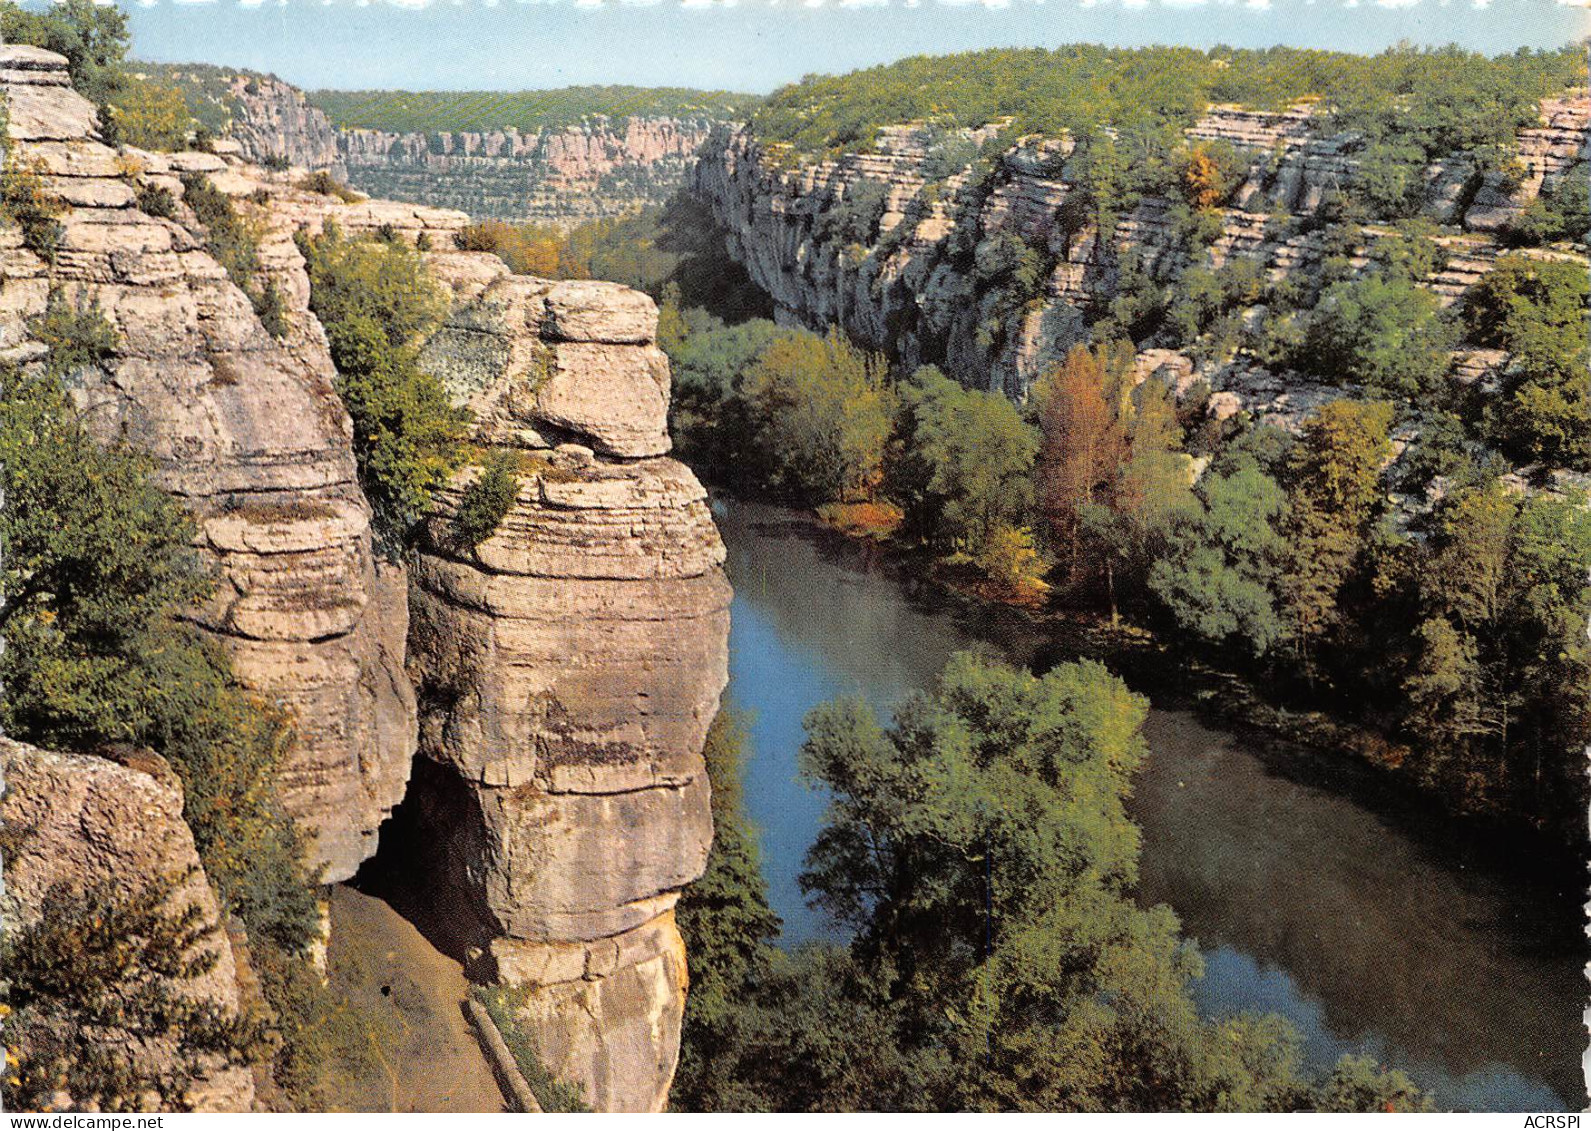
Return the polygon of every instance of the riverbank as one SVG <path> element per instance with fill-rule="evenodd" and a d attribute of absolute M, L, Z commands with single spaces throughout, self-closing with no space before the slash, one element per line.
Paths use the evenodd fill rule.
<path fill-rule="evenodd" d="M 1124 615 L 1114 624 L 1104 611 L 1058 608 L 1027 593 L 1002 594 L 972 567 L 947 561 L 924 547 L 911 545 L 895 536 L 894 525 L 869 510 L 860 522 L 853 509 L 792 510 L 820 533 L 860 547 L 870 562 L 915 585 L 932 585 L 945 600 L 964 603 L 970 608 L 999 608 L 1051 639 L 1050 655 L 1083 655 L 1105 663 L 1161 707 L 1188 709 L 1265 747 L 1273 770 L 1314 783 L 1327 782 L 1382 818 L 1419 836 L 1461 864 L 1489 858 L 1507 865 L 1528 860 L 1530 871 L 1579 890 L 1589 846 L 1585 829 L 1576 836 L 1539 829 L 1511 815 L 1459 813 L 1442 794 L 1422 785 L 1404 770 L 1410 750 L 1373 728 L 1320 709 L 1284 704 L 1265 694 L 1252 676 L 1219 662 L 1207 646 L 1196 652 L 1190 644 L 1163 636 Z M 715 487 L 715 495 L 744 498 Z"/>
<path fill-rule="evenodd" d="M 1308 1065 L 1326 1068 L 1347 1051 L 1406 1068 L 1448 1108 L 1484 1110 L 1577 1109 L 1586 1102 L 1579 1065 L 1584 989 L 1578 879 L 1559 870 L 1550 882 L 1538 857 L 1409 829 L 1397 810 L 1435 808 L 1396 799 L 1388 778 L 1346 758 L 1324 755 L 1221 722 L 1198 708 L 1188 675 L 1156 676 L 1147 662 L 1128 676 L 1152 701 L 1144 732 L 1151 751 L 1127 805 L 1143 844 L 1135 893 L 1143 906 L 1169 905 L 1202 953 L 1206 972 L 1194 992 L 1207 1018 L 1249 1012 L 1281 1014 L 1299 1028 Z M 1099 626 L 963 598 L 911 563 L 822 527 L 808 514 L 721 498 L 714 502 L 734 587 L 729 700 L 744 711 L 750 736 L 744 797 L 758 836 L 771 905 L 785 921 L 784 946 L 846 937 L 823 913 L 807 904 L 800 881 L 806 855 L 824 827 L 828 798 L 799 778 L 799 755 L 810 710 L 839 697 L 861 699 L 884 720 L 914 692 L 931 686 L 951 654 L 971 649 L 1041 672 L 1075 657 L 1105 653 Z"/>

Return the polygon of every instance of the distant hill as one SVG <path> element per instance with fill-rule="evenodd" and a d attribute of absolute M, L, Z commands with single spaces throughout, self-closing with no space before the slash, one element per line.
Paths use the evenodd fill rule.
<path fill-rule="evenodd" d="M 323 110 L 337 129 L 367 129 L 395 133 L 477 132 L 513 128 L 525 134 L 577 125 L 593 116 L 725 120 L 745 119 L 761 103 L 759 96 L 720 91 L 620 86 L 576 86 L 553 90 L 444 92 L 318 90 L 308 93 L 312 104 Z"/>

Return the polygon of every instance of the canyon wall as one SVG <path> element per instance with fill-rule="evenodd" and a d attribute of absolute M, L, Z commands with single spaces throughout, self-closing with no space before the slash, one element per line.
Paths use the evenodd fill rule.
<path fill-rule="evenodd" d="M 483 132 L 397 133 L 359 129 L 337 131 L 338 160 L 352 186 L 375 195 L 459 209 L 476 218 L 534 221 L 566 226 L 593 219 L 622 215 L 643 206 L 662 204 L 683 184 L 693 155 L 710 133 L 712 122 L 658 117 L 609 118 L 596 116 L 579 125 L 524 134 L 513 128 Z"/>
<path fill-rule="evenodd" d="M 968 170 L 931 180 L 937 134 L 921 126 L 884 128 L 872 151 L 797 164 L 782 147 L 765 147 L 749 127 L 717 129 L 692 173 L 690 188 L 726 230 L 730 252 L 773 299 L 781 322 L 813 328 L 842 325 L 854 338 L 911 366 L 936 362 L 969 384 L 1024 396 L 1035 377 L 1084 337 L 1084 314 L 1116 294 L 1119 263 L 1134 251 L 1150 275 L 1164 279 L 1189 263 L 1164 198 L 1146 197 L 1103 233 L 1065 207 L 1077 191 L 1068 164 L 1072 146 L 1064 139 L 1025 139 L 998 156 L 988 177 L 975 185 Z M 1215 106 L 1187 131 L 1189 139 L 1228 141 L 1248 157 L 1248 173 L 1220 216 L 1220 230 L 1204 259 L 1208 267 L 1247 257 L 1274 280 L 1316 268 L 1324 254 L 1321 232 L 1272 220 L 1310 216 L 1353 174 L 1360 139 L 1317 125 L 1315 108 L 1305 105 L 1274 113 Z M 1496 231 L 1587 156 L 1591 139 L 1591 98 L 1581 96 L 1542 103 L 1540 124 L 1520 133 L 1518 184 L 1476 172 L 1465 154 L 1425 169 L 1424 212 L 1443 227 L 1436 239 L 1447 262 L 1425 282 L 1446 305 L 1455 301 L 1501 254 Z M 1216 403 L 1291 419 L 1325 393 L 1295 374 L 1275 375 L 1249 365 L 1201 364 L 1199 376 L 1234 399 Z M 1047 273 L 1039 292 L 1014 312 L 999 310 L 996 289 L 978 277 L 978 252 L 1008 232 L 1039 253 Z M 864 181 L 883 186 L 884 208 L 873 235 L 860 243 L 832 236 L 833 220 Z M 1387 228 L 1371 225 L 1362 230 L 1351 258 L 1361 268 Z M 1455 371 L 1478 380 L 1504 359 L 1464 356 Z M 1528 254 L 1585 260 L 1581 250 L 1538 249 Z M 1183 356 L 1177 363 L 1187 384 L 1195 363 Z M 967 138 L 978 144 L 993 133 L 986 129 Z"/>
<path fill-rule="evenodd" d="M 622 215 L 648 205 L 662 204 L 682 186 L 697 149 L 708 138 L 716 118 L 654 115 L 609 116 L 595 113 L 576 124 L 525 132 L 512 127 L 480 131 L 401 132 L 338 127 L 298 89 L 272 76 L 203 65 L 144 65 L 141 74 L 184 91 L 200 120 L 239 145 L 238 154 L 251 163 L 329 172 L 371 196 L 461 210 L 474 218 L 540 222 L 566 227 L 589 220 Z"/>
<path fill-rule="evenodd" d="M 71 390 L 89 427 L 106 441 L 124 441 L 153 457 L 159 484 L 186 503 L 200 524 L 200 545 L 220 570 L 219 592 L 192 617 L 228 649 L 240 680 L 292 712 L 297 736 L 283 784 L 286 803 L 315 835 L 317 856 L 331 880 L 348 878 L 373 851 L 378 824 L 403 795 L 413 751 L 414 699 L 403 671 L 403 572 L 375 560 L 369 510 L 356 479 L 351 425 L 333 386 L 335 375 L 322 330 L 307 310 L 308 282 L 289 227 L 274 223 L 261 245 L 259 258 L 288 305 L 288 330 L 280 340 L 264 330 L 248 299 L 205 248 L 191 212 L 175 220 L 151 216 L 134 206 L 139 185 L 155 185 L 181 195 L 180 173 L 206 173 L 222 187 L 244 187 L 223 157 L 212 154 L 121 154 L 95 140 L 93 107 L 70 88 L 62 58 L 34 48 L 9 46 L 0 51 L 0 81 L 9 105 L 9 134 L 17 159 L 40 169 L 45 189 L 68 205 L 53 263 L 28 250 L 15 227 L 0 232 L 0 358 L 23 363 L 44 352 L 27 323 L 45 310 L 52 288 L 69 301 L 96 303 L 119 335 L 113 355 L 72 375 Z"/>
<path fill-rule="evenodd" d="M 455 250 L 463 213 L 384 201 L 345 201 L 298 188 L 295 174 L 253 166 L 236 140 L 205 153 L 116 152 L 96 140 L 93 109 L 69 87 L 62 57 L 15 45 L 0 49 L 12 150 L 67 207 L 53 262 L 29 251 L 14 228 L 0 231 L 0 358 L 25 366 L 44 354 L 29 325 L 58 290 L 68 301 L 97 303 L 119 334 L 113 355 L 72 375 L 71 391 L 96 435 L 149 452 L 161 484 L 191 509 L 222 582 L 216 599 L 190 616 L 231 652 L 238 678 L 292 713 L 297 741 L 281 782 L 288 809 L 310 829 L 328 880 L 348 878 L 387 841 L 417 869 L 404 878 L 435 937 L 453 945 L 476 979 L 512 983 L 547 1066 L 604 1110 L 661 1109 L 673 1073 L 688 974 L 672 910 L 681 888 L 701 874 L 712 835 L 702 743 L 727 677 L 728 589 L 721 546 L 699 482 L 667 454 L 668 364 L 655 345 L 656 307 L 620 286 L 513 277 L 495 256 Z M 346 234 L 377 233 L 417 245 L 454 301 L 445 325 L 424 347 L 423 360 L 475 414 L 478 445 L 512 452 L 519 464 L 519 496 L 497 532 L 472 549 L 458 543 L 451 515 L 479 466 L 464 469 L 442 495 L 408 567 L 377 556 L 324 332 L 308 307 L 310 283 L 292 234 L 333 220 Z M 204 231 L 184 198 L 183 175 L 201 174 L 262 232 L 255 286 L 274 285 L 286 311 L 279 337 L 266 331 L 245 293 L 204 248 Z M 141 211 L 139 196 L 159 187 L 173 195 L 170 219 Z M 25 777 L 12 792 L 40 799 Z"/>

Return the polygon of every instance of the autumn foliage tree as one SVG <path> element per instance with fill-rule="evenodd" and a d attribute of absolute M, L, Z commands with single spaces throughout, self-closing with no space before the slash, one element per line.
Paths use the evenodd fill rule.
<path fill-rule="evenodd" d="M 1042 436 L 1036 466 L 1038 504 L 1053 542 L 1066 550 L 1074 575 L 1078 567 L 1083 519 L 1088 507 L 1101 502 L 1128 448 L 1117 392 L 1120 351 L 1107 346 L 1094 350 L 1078 345 L 1071 350 L 1061 366 L 1042 377 L 1034 390 Z"/>
<path fill-rule="evenodd" d="M 1380 470 L 1391 453 L 1389 435 L 1393 409 L 1389 403 L 1336 400 L 1323 406 L 1304 423 L 1303 435 L 1291 451 L 1287 467 L 1288 511 L 1283 528 L 1289 549 L 1281 579 L 1283 602 L 1293 641 L 1308 674 L 1313 671 L 1313 650 L 1337 622 L 1339 591 L 1351 575 L 1369 529 L 1381 510 Z"/>

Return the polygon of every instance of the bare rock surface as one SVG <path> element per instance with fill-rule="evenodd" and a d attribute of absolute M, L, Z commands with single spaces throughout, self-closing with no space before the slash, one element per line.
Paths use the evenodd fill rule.
<path fill-rule="evenodd" d="M 200 865 L 191 833 L 183 818 L 183 796 L 175 775 L 161 758 L 144 752 L 123 765 L 101 757 L 56 753 L 0 737 L 0 776 L 5 784 L 0 819 L 16 841 L 6 852 L 4 893 L 0 905 L 9 932 L 35 922 L 50 911 L 49 898 L 57 883 L 80 892 L 107 885 L 122 890 L 163 877 L 185 877 L 168 899 L 173 914 L 195 905 L 205 923 L 221 924 L 220 906 Z M 190 1001 L 210 1003 L 224 1013 L 238 1014 L 240 1006 L 237 965 L 227 933 L 219 930 L 199 945 L 217 956 L 211 970 L 192 979 L 170 979 L 169 991 Z M 211 1056 L 214 1065 L 200 1075 L 186 1094 L 184 1106 L 203 1111 L 249 1111 L 253 1103 L 254 1081 L 248 1066 L 228 1066 L 220 1056 Z M 169 1041 L 110 1031 L 102 1039 L 153 1066 L 176 1067 L 176 1051 Z"/>
<path fill-rule="evenodd" d="M 683 949 L 671 915 L 679 890 L 702 873 L 712 833 L 702 745 L 726 681 L 729 587 L 721 570 L 724 552 L 700 485 L 686 467 L 666 458 L 667 361 L 653 343 L 656 315 L 650 300 L 620 287 L 525 280 L 462 252 L 429 257 L 455 294 L 454 311 L 422 357 L 476 411 L 479 441 L 523 451 L 517 497 L 495 532 L 472 549 L 459 545 L 451 517 L 478 469 L 466 469 L 441 496 L 427 524 L 414 570 L 409 662 L 418 689 L 422 756 L 408 809 L 461 946 L 479 948 L 481 973 L 524 988 L 524 1021 L 554 1073 L 576 1084 L 602 1110 L 661 1110 L 674 1069 L 686 981 Z"/>

